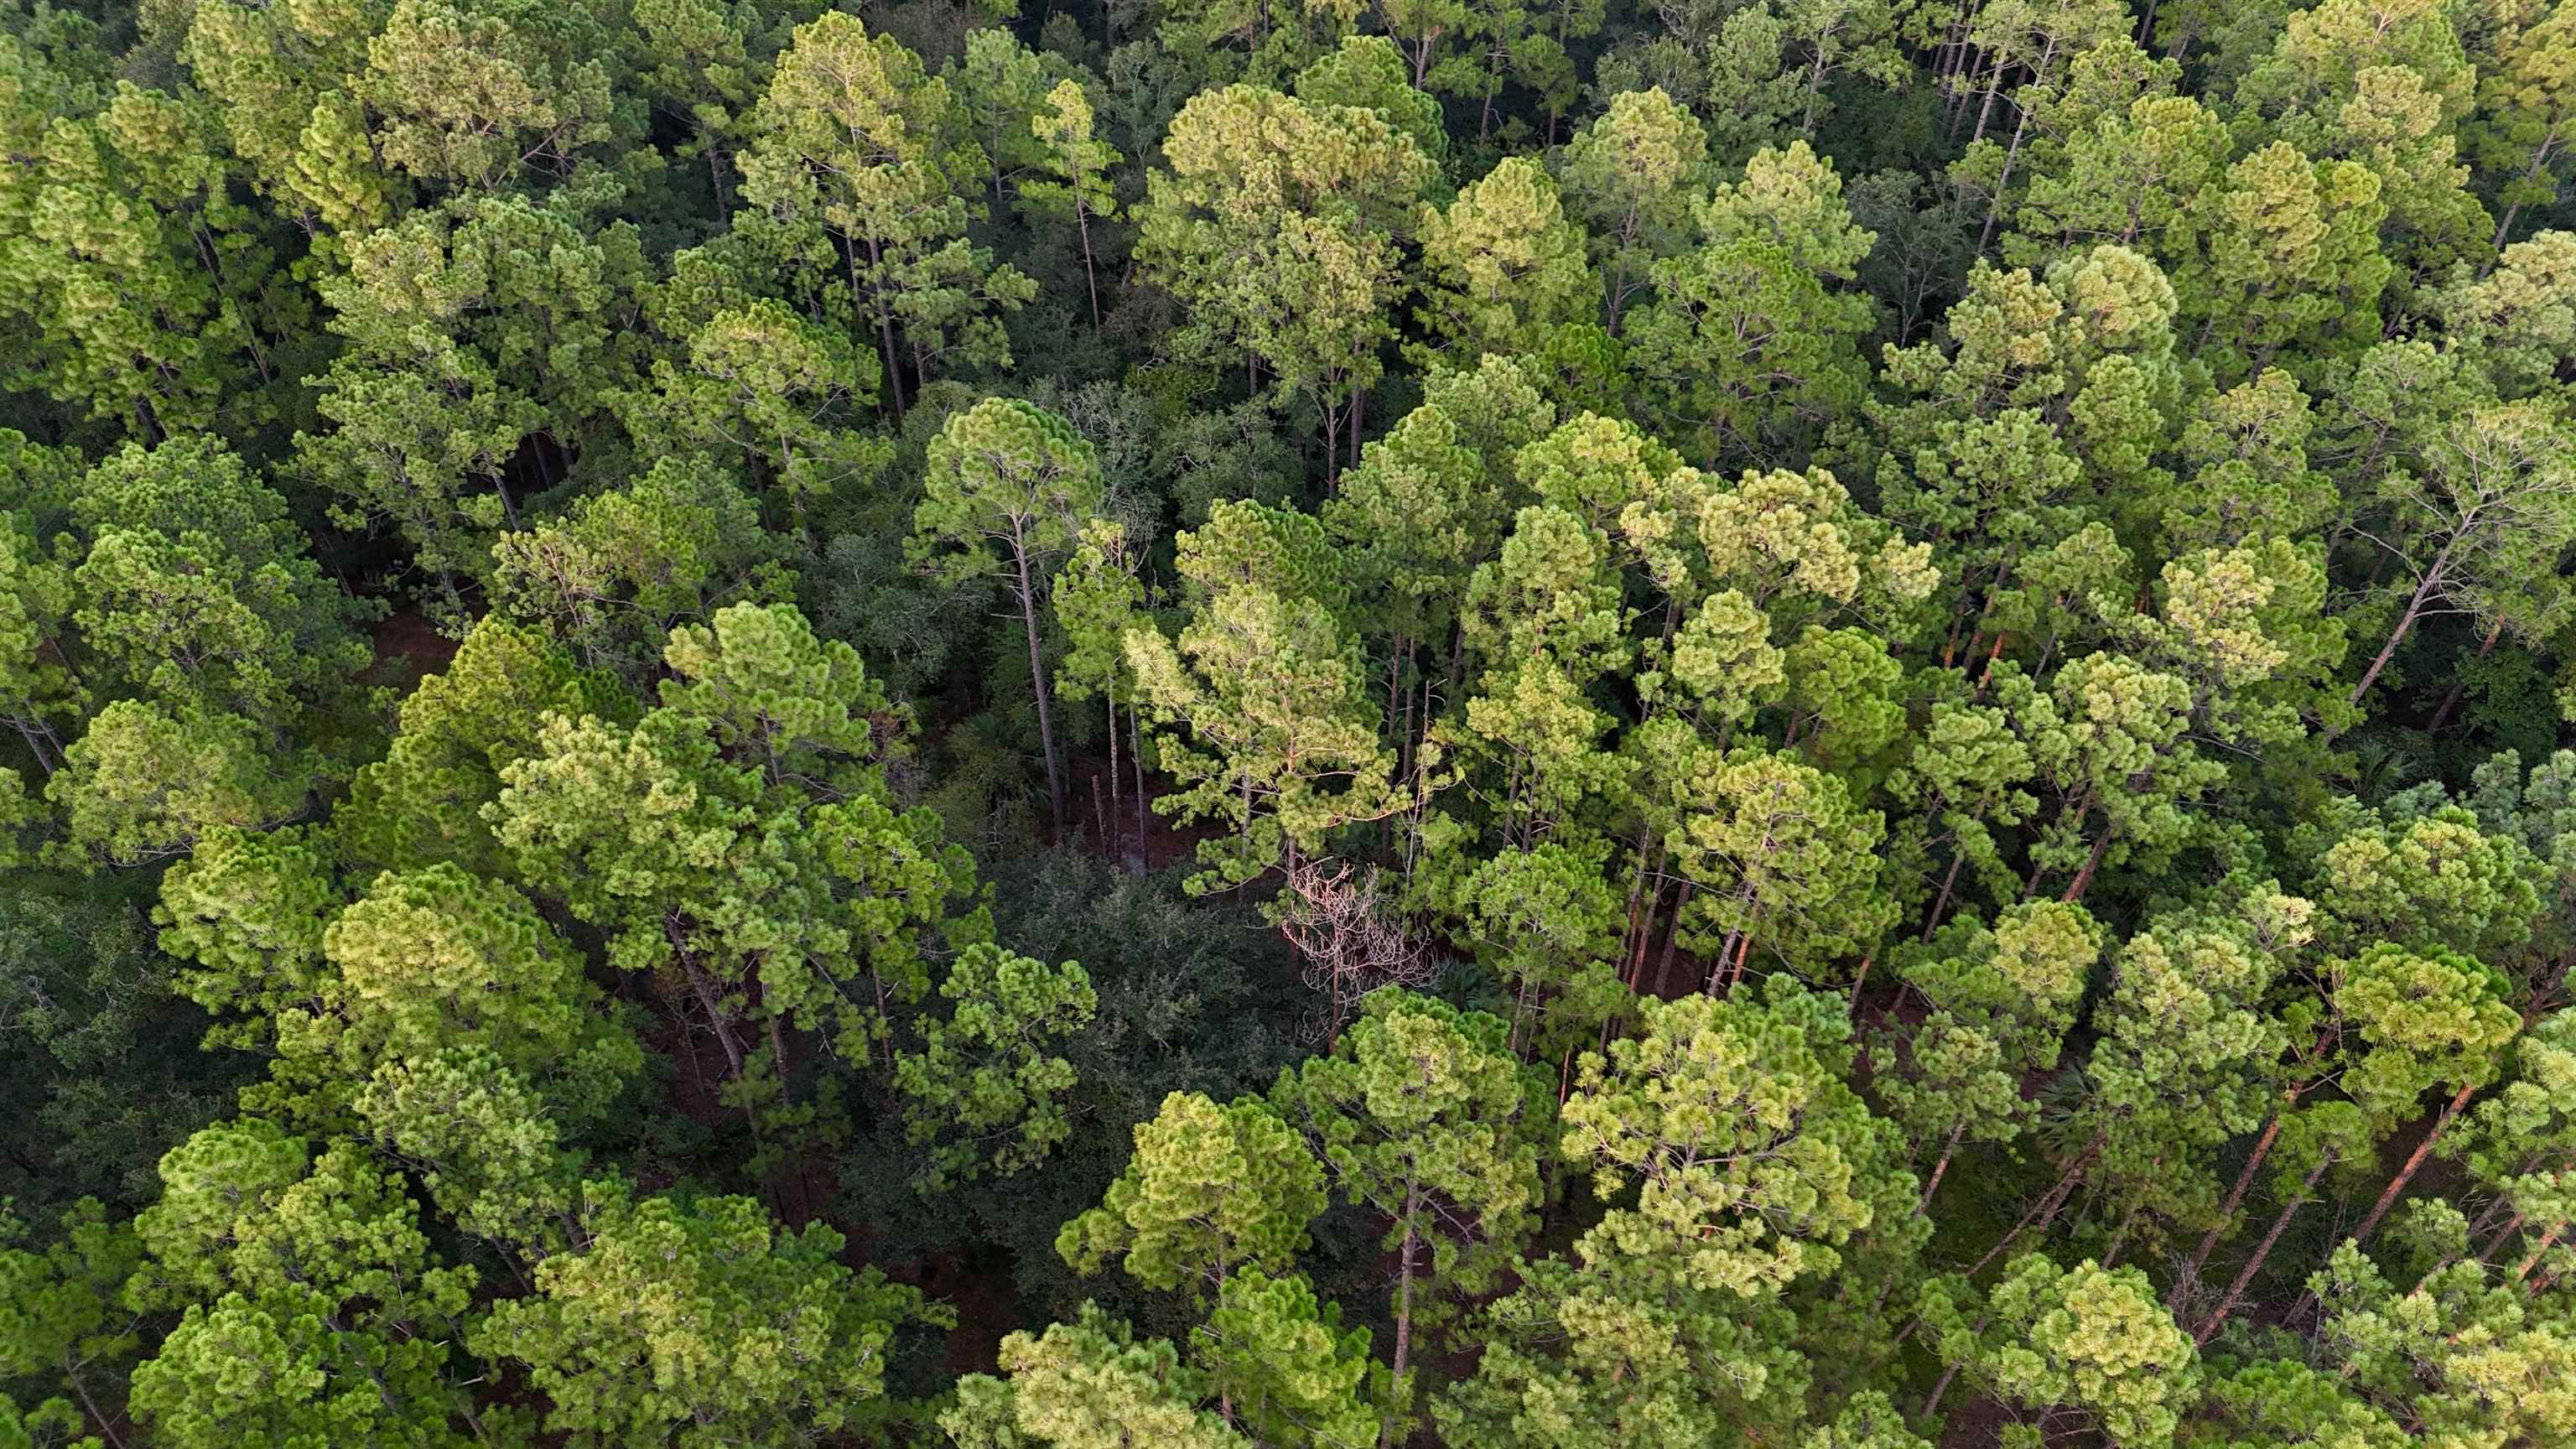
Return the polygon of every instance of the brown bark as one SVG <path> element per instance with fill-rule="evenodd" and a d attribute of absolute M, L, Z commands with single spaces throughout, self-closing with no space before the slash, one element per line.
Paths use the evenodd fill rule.
<path fill-rule="evenodd" d="M 1668 989 L 1670 973 L 1675 957 L 1679 926 L 1682 913 L 1695 890 L 1694 884 L 1686 879 L 1681 886 L 1667 924 L 1666 933 L 1657 966 L 1655 994 L 1662 997 Z"/>
<path fill-rule="evenodd" d="M 1952 861 L 1943 878 L 1939 892 L 1927 916 L 1920 938 L 1921 942 L 1928 945 L 1933 939 L 1950 901 L 1957 877 L 1964 860 L 1964 852 L 1954 841 Z"/>
<path fill-rule="evenodd" d="M 1968 1124 L 1963 1118 L 1951 1131 L 1929 1176 L 1918 1206 L 1918 1215 L 1926 1214 Z"/>
<path fill-rule="evenodd" d="M 2221 1205 L 2214 1224 L 2176 1274 L 2168 1302 L 2178 1304 L 2198 1276 L 2209 1255 L 2233 1219 L 2256 1174 L 2276 1142 L 2288 1112 L 2295 1106 L 2305 1088 L 2302 1084 L 2290 1090 L 2282 1107 L 2275 1112 L 2260 1134 L 2245 1164 Z"/>
<path fill-rule="evenodd" d="M 2073 1161 L 2055 1185 L 2029 1209 L 2008 1233 L 1968 1270 L 1968 1276 L 1972 1278 L 1995 1260 L 2025 1231 L 2037 1223 L 2043 1231 L 2078 1182 L 2084 1169 L 2099 1151 L 2104 1139 L 2099 1134 Z"/>
<path fill-rule="evenodd" d="M 2563 1224 L 2552 1227 L 2543 1234 L 2533 1249 L 2520 1263 L 2512 1275 L 2512 1280 L 2518 1283 L 2524 1281 L 2557 1240 L 2564 1228 Z"/>
<path fill-rule="evenodd" d="M 1034 585 L 1026 544 L 1015 524 L 1012 541 L 1017 573 L 1018 593 L 1023 619 L 1053 823 L 1060 835 L 1064 821 L 1064 801 L 1041 651 L 1041 636 L 1034 603 Z"/>
<path fill-rule="evenodd" d="M 2307 1203 L 2316 1183 L 2334 1160 L 2332 1152 L 2321 1152 L 2317 1162 L 2304 1178 L 2299 1188 L 2284 1205 L 2255 1251 L 2239 1272 L 2210 1316 L 2194 1334 L 2195 1343 L 2204 1343 L 2219 1330 L 2276 1245 L 2298 1209 Z"/>
<path fill-rule="evenodd" d="M 2463 1083 L 2444 1107 L 2429 1130 L 2389 1183 L 2364 1219 L 2349 1236 L 2355 1242 L 2366 1240 L 2380 1223 L 2426 1160 L 2446 1129 L 2464 1107 L 2477 1088 L 2477 1082 Z"/>
<path fill-rule="evenodd" d="M 2426 727 L 2427 735 L 2438 734 L 2445 726 L 2464 693 L 2467 681 L 2465 677 L 2455 673 L 2453 681 L 2432 719 Z M 2500 617 L 2491 624 L 2482 641 L 2476 657 L 2482 660 L 2488 658 L 2499 641 L 2504 624 Z"/>
<path fill-rule="evenodd" d="M 2096 840 L 2088 858 L 2061 898 L 2066 903 L 2080 902 L 2089 886 L 2105 854 L 2115 832 L 2113 827 L 2107 826 Z"/>
<path fill-rule="evenodd" d="M 2350 694 L 2348 703 L 2358 706 L 2406 638 L 2441 583 L 2448 556 L 2447 548 L 2419 583 L 2399 621 Z"/>

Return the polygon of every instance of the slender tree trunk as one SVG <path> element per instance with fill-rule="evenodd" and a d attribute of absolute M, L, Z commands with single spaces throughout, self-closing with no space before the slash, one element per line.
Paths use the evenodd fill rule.
<path fill-rule="evenodd" d="M 2025 1231 L 2037 1223 L 2043 1231 L 2077 1183 L 2084 1169 L 2099 1151 L 2103 1143 L 2103 1135 L 2097 1137 L 2073 1160 L 2055 1185 L 2034 1204 L 2005 1236 L 1968 1270 L 1968 1276 L 1973 1278 L 1998 1257 Z"/>
<path fill-rule="evenodd" d="M 1130 767 L 1134 786 L 1133 796 L 1136 821 L 1136 842 L 1132 861 L 1134 874 L 1143 875 L 1149 862 L 1148 845 L 1148 796 L 1142 765 L 1141 737 L 1138 710 L 1131 704 L 1128 715 Z"/>
<path fill-rule="evenodd" d="M 1977 249 L 1980 255 L 1991 244 L 1999 219 L 2010 177 L 2017 162 L 2018 152 L 2025 136 L 2029 112 L 2023 108 L 2007 152 L 2007 156 L 1998 175 L 1995 192 L 1990 201 L 1989 213 L 1982 227 Z"/>
<path fill-rule="evenodd" d="M 1694 882 L 1685 880 L 1680 888 L 1667 925 L 1667 930 L 1657 966 L 1655 994 L 1660 997 L 1665 994 L 1669 986 L 1670 972 L 1675 958 L 1680 918 L 1695 890 Z"/>
<path fill-rule="evenodd" d="M 2100 1266 L 2107 1271 L 2116 1267 L 2124 1248 L 2125 1242 L 2136 1216 L 2142 1205 L 2142 1199 L 2133 1199 L 2110 1238 L 2100 1260 Z"/>
<path fill-rule="evenodd" d="M 2350 694 L 2348 703 L 2358 706 L 2409 633 L 2442 580 L 2450 550 L 2446 548 L 2428 570 L 2411 597 L 2401 618 Z"/>
<path fill-rule="evenodd" d="M 2440 733 L 2465 692 L 2466 678 L 2455 673 L 2452 683 L 2426 730 L 2427 735 Z M 2490 626 L 2483 638 L 2476 657 L 2482 660 L 2489 657 L 2499 640 L 2505 623 L 2500 615 Z"/>
<path fill-rule="evenodd" d="M 2365 1240 L 2372 1234 L 2426 1160 L 2447 1128 L 2465 1106 L 2478 1087 L 2474 1081 L 2463 1084 L 2445 1105 L 2424 1137 L 2386 1187 L 2364 1219 L 2349 1236 L 2354 1242 Z"/>
<path fill-rule="evenodd" d="M 897 424 L 901 424 L 905 414 L 905 403 L 891 312 L 890 302 L 880 296 L 876 310 L 889 399 L 893 402 Z M 848 253 L 850 278 L 854 301 L 865 296 L 856 265 L 856 251 L 853 247 Z M 882 265 L 880 245 L 872 237 L 867 244 L 872 266 Z"/>
<path fill-rule="evenodd" d="M 1101 317 L 1093 255 L 1088 241 L 1087 222 L 1087 207 L 1081 202 L 1078 192 L 1080 181 L 1078 176 L 1076 180 L 1077 192 L 1075 203 L 1078 236 L 1084 264 L 1090 311 L 1095 328 L 1100 325 Z"/>
<path fill-rule="evenodd" d="M 1955 883 L 1964 859 L 1964 851 L 1954 840 L 1952 860 L 1944 876 L 1940 889 L 1926 920 L 1920 938 L 1921 942 L 1928 945 L 1933 939 L 1949 904 Z"/>
<path fill-rule="evenodd" d="M 690 954 L 684 950 L 679 954 L 685 974 L 703 1010 L 707 1012 L 713 1030 L 726 1057 L 731 1078 L 738 1081 L 743 1074 L 745 1058 L 741 1047 L 735 1039 L 723 1013 L 719 997 L 711 980 Z"/>
<path fill-rule="evenodd" d="M 2317 1162 L 2306 1175 L 2297 1191 L 2286 1201 L 2253 1254 L 2240 1270 L 2209 1317 L 2194 1334 L 2194 1343 L 2205 1343 L 2219 1330 L 2282 1236 L 2296 1212 L 2309 1201 L 2316 1183 L 2334 1160 L 2332 1152 L 2321 1152 Z"/>
<path fill-rule="evenodd" d="M 1119 833 L 1123 826 L 1117 709 L 1114 694 L 1104 686 L 1103 692 L 1107 716 L 1108 771 L 1110 798 L 1108 813 L 1103 826 L 1105 842 L 1110 853 L 1115 856 L 1120 853 Z"/>
<path fill-rule="evenodd" d="M 2539 146 L 2522 179 L 2526 184 L 2538 174 L 2556 141 L 2556 128 L 2552 127 Z M 2499 250 L 2504 246 L 2512 225 L 2522 204 L 2518 201 L 2510 205 L 2498 225 L 2491 244 Z"/>
<path fill-rule="evenodd" d="M 1013 544 L 1029 662 L 1054 826 L 1060 834 L 1063 828 L 1064 802 L 1041 650 L 1041 635 L 1034 605 L 1034 587 L 1027 549 L 1015 526 Z"/>
<path fill-rule="evenodd" d="M 2483 1265 L 2491 1262 L 2494 1256 L 2515 1234 L 2525 1221 L 2524 1215 L 2518 1211 L 2512 1214 L 2501 1230 L 2497 1232 L 2486 1248 L 2477 1254 L 2476 1261 Z"/>
<path fill-rule="evenodd" d="M 1393 1375 L 1400 1380 L 1407 1370 L 1412 1332 L 1412 1304 L 1415 1273 L 1414 1269 L 1417 1234 L 1412 1226 L 1420 1210 L 1420 1194 L 1418 1188 L 1408 1192 L 1406 1231 L 1401 1246 L 1395 1344 L 1392 1356 Z M 1381 1438 L 1382 1445 L 1390 1441 Z"/>
<path fill-rule="evenodd" d="M 2518 1283 L 2526 1280 L 2534 1268 L 2555 1244 L 2564 1229 L 2564 1223 L 2552 1227 L 2542 1235 L 2532 1250 L 2518 1265 L 2512 1275 L 2512 1281 Z"/>
<path fill-rule="evenodd" d="M 1646 907 L 1647 883 L 1651 873 L 1649 854 L 1652 834 L 1651 822 L 1642 820 L 1632 850 L 1635 862 L 1630 891 L 1626 902 L 1627 930 L 1622 942 L 1622 958 L 1627 964 L 1625 975 L 1633 977 L 1643 957 L 1641 934 L 1650 915 Z"/>
<path fill-rule="evenodd" d="M 2006 62 L 1998 60 L 1990 76 L 1975 128 L 1970 140 L 1970 145 L 1982 139 L 1989 123 Z"/>
<path fill-rule="evenodd" d="M 21 717 L 12 721 L 33 756 L 48 777 L 55 773 L 57 766 L 55 759 L 48 753 L 43 743 L 51 732 Z"/>
<path fill-rule="evenodd" d="M 113 1449 L 126 1449 L 125 1441 L 91 1395 L 81 1374 L 73 1369 L 65 1375 L 90 1418 Z"/>
<path fill-rule="evenodd" d="M 2107 825 L 2097 838 L 2087 859 L 2061 898 L 2066 903 L 2081 902 L 2116 832 L 2115 827 Z"/>
<path fill-rule="evenodd" d="M 2197 1278 L 2208 1257 L 2231 1222 L 2256 1175 L 2277 1140 L 2289 1111 L 2294 1108 L 2305 1087 L 2301 1084 L 2290 1090 L 2284 1103 L 2267 1122 L 2218 1211 L 2217 1220 L 2176 1274 L 2169 1301 L 2178 1305 Z"/>
<path fill-rule="evenodd" d="M 793 1098 L 789 1080 L 792 1064 L 779 1016 L 773 1011 L 768 1014 L 765 1031 L 772 1054 L 772 1069 L 777 1074 L 781 1101 L 792 1105 Z"/>
<path fill-rule="evenodd" d="M 1926 1214 L 1967 1127 L 1967 1121 L 1963 1118 L 1952 1130 L 1946 1140 L 1926 1183 L 1918 1208 L 1918 1215 Z"/>
<path fill-rule="evenodd" d="M 1962 1367 L 1962 1363 L 1953 1363 L 1947 1367 L 1935 1385 L 1927 1400 L 1924 1411 L 1926 1417 L 1937 1416 L 1939 1404 Z M 1982 1332 L 1988 1321 L 1988 1315 L 1981 1315 L 1971 1329 L 1971 1338 Z"/>

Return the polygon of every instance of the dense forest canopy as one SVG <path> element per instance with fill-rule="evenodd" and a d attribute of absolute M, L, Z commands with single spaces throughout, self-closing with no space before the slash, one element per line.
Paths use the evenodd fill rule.
<path fill-rule="evenodd" d="M 2576 1447 L 2576 219 L 2576 6 L 2540 0 L 977 0 L 972 0 L 0 0 L 0 1449 L 1116 1449 L 2367 1449 Z"/>

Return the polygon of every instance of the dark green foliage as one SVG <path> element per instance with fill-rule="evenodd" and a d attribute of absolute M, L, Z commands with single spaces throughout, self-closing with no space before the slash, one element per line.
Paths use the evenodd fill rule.
<path fill-rule="evenodd" d="M 1073 0 L 12 0 L 0 18 L 0 1449 L 989 1446 L 993 1449 L 1734 1449 L 2537 1449 L 2576 1440 L 2576 454 L 2576 10 L 2427 0 Z"/>

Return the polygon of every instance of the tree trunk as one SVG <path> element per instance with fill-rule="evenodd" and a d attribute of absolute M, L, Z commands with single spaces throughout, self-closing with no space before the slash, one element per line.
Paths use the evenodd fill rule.
<path fill-rule="evenodd" d="M 2135 1218 L 2143 1203 L 2143 1199 L 2133 1199 L 2131 1205 L 2123 1214 L 2118 1225 L 2111 1236 L 2100 1260 L 2100 1266 L 2106 1271 L 2116 1267 L 2124 1248 L 2125 1242 Z"/>
<path fill-rule="evenodd" d="M 1970 141 L 1971 145 L 1982 138 L 1986 131 L 2006 63 L 1998 60 L 1990 77 L 1976 125 Z"/>
<path fill-rule="evenodd" d="M 1064 804 L 1045 676 L 1043 672 L 1040 631 L 1034 605 L 1034 589 L 1027 549 L 1015 526 L 1012 542 L 1017 569 L 1019 598 L 1023 619 L 1053 823 L 1059 835 L 1063 828 Z"/>
<path fill-rule="evenodd" d="M 1142 768 L 1141 740 L 1138 710 L 1131 704 L 1128 717 L 1129 726 L 1130 762 L 1134 788 L 1133 793 L 1136 822 L 1136 841 L 1132 864 L 1133 874 L 1144 875 L 1148 862 L 1148 796 Z"/>
<path fill-rule="evenodd" d="M 2527 183 L 2538 174 L 2556 140 L 2556 129 L 2554 125 L 2536 150 L 2534 156 L 2522 179 Z M 2500 250 L 2505 244 L 2513 222 L 2522 204 L 2518 200 L 2508 208 L 2498 225 L 2491 244 L 2495 248 Z"/>
<path fill-rule="evenodd" d="M 2515 1234 L 2525 1221 L 2524 1215 L 2518 1211 L 2513 1213 L 2501 1230 L 2497 1232 L 2486 1248 L 2477 1255 L 2476 1261 L 2482 1264 L 2490 1263 L 2494 1256 Z"/>
<path fill-rule="evenodd" d="M 114 1449 L 126 1449 L 126 1442 L 94 1399 L 77 1369 L 67 1371 L 66 1377 L 88 1413 L 91 1422 L 96 1424 L 100 1432 Z"/>
<path fill-rule="evenodd" d="M 2533 1269 L 2556 1242 L 2564 1228 L 2564 1223 L 2553 1227 L 2543 1234 L 2533 1249 L 2519 1264 L 2512 1275 L 2512 1281 L 2518 1283 L 2526 1280 Z"/>
<path fill-rule="evenodd" d="M 2296 1104 L 2304 1089 L 2303 1083 L 2289 1092 L 2283 1106 L 2275 1112 L 2260 1134 L 2246 1162 L 2221 1205 L 2215 1223 L 2177 1272 L 2169 1293 L 2169 1302 L 2178 1305 L 2229 1225 L 2263 1162 L 2276 1142 L 2288 1113 Z"/>
<path fill-rule="evenodd" d="M 1926 1214 L 1968 1124 L 1964 1117 L 1951 1131 L 1929 1176 L 1918 1206 L 1918 1215 Z"/>
<path fill-rule="evenodd" d="M 51 732 L 23 718 L 11 720 L 32 755 L 48 777 L 54 774 L 58 767 L 55 760 L 44 747 L 43 741 Z"/>
<path fill-rule="evenodd" d="M 2098 1133 L 2096 1138 L 2073 1160 L 2057 1182 L 2041 1200 L 2025 1213 L 2019 1222 L 1968 1271 L 1968 1276 L 1972 1278 L 1990 1264 L 2026 1230 L 2036 1222 L 2044 1230 L 2080 1178 L 2082 1172 L 2101 1148 L 2104 1138 Z"/>
<path fill-rule="evenodd" d="M 2357 707 L 2409 633 L 2442 580 L 2449 552 L 2447 547 L 2427 571 L 2411 598 L 2400 620 L 2349 696 L 2348 703 Z"/>
<path fill-rule="evenodd" d="M 876 309 L 888 394 L 893 404 L 896 420 L 899 426 L 905 415 L 905 404 L 891 313 L 890 302 L 880 298 Z M 865 296 L 856 268 L 856 250 L 849 251 L 849 268 L 854 302 Z M 881 249 L 873 237 L 867 244 L 872 265 L 881 265 Z"/>
<path fill-rule="evenodd" d="M 2061 898 L 2061 902 L 2072 903 L 2081 901 L 2105 854 L 2115 832 L 2115 827 L 2106 825 L 2102 833 L 2098 836 L 2086 861 Z"/>
<path fill-rule="evenodd" d="M 1984 223 L 1977 247 L 1977 253 L 1982 254 L 1991 242 L 2000 217 L 2000 213 L 2007 187 L 2025 135 L 2029 112 L 2023 108 L 2008 149 L 2006 159 L 1998 175 L 1995 192 L 1990 202 L 1989 214 Z"/>
<path fill-rule="evenodd" d="M 2426 1160 L 2450 1123 L 2465 1106 L 2477 1087 L 2476 1082 L 2467 1082 L 2460 1087 L 2446 1104 L 2427 1133 L 2383 1191 L 2366 1217 L 2349 1236 L 2355 1242 L 2366 1240 L 2380 1223 Z"/>
<path fill-rule="evenodd" d="M 1944 876 L 1939 892 L 1926 920 L 1920 939 L 1926 946 L 1933 940 L 1951 898 L 1955 881 L 1964 859 L 1964 852 L 1954 840 L 1953 859 Z"/>
<path fill-rule="evenodd" d="M 2334 1160 L 2332 1152 L 2321 1152 L 2316 1165 L 2311 1168 L 2298 1189 L 2283 1206 L 2255 1251 L 2230 1284 L 2224 1296 L 2211 1315 L 2194 1334 L 2195 1344 L 2204 1343 L 2219 1330 L 2276 1245 L 2298 1209 L 2307 1203 L 2316 1183 Z"/>
<path fill-rule="evenodd" d="M 1655 996 L 1663 996 L 1668 988 L 1670 972 L 1675 956 L 1680 918 L 1695 889 L 1694 883 L 1685 880 L 1680 887 L 1667 927 L 1667 931 L 1657 966 Z"/>
<path fill-rule="evenodd" d="M 2453 682 L 2426 729 L 2428 735 L 2437 734 L 2442 730 L 2464 693 L 2466 685 L 2466 677 L 2455 674 Z M 2482 660 L 2488 657 L 2498 642 L 2504 625 L 2501 615 L 2490 625 L 2475 656 Z"/>
<path fill-rule="evenodd" d="M 681 950 L 680 958 L 686 976 L 701 1006 L 707 1013 L 713 1030 L 726 1057 L 731 1078 L 739 1081 L 744 1071 L 744 1055 L 725 1018 L 713 983 L 686 950 Z"/>
<path fill-rule="evenodd" d="M 1101 317 L 1092 249 L 1089 245 L 1087 227 L 1087 207 L 1083 205 L 1079 197 L 1080 178 L 1077 174 L 1075 206 L 1079 242 L 1082 253 L 1091 315 L 1095 328 L 1100 325 Z"/>
<path fill-rule="evenodd" d="M 1401 1247 L 1395 1341 L 1392 1356 L 1392 1373 L 1399 1382 L 1407 1370 L 1411 1340 L 1416 1234 L 1412 1226 L 1419 1211 L 1419 1189 L 1408 1192 L 1407 1227 Z M 1391 1437 L 1381 1436 L 1381 1446 L 1391 1443 Z M 1387 1435 L 1391 1436 L 1393 1424 L 1387 1425 Z"/>

